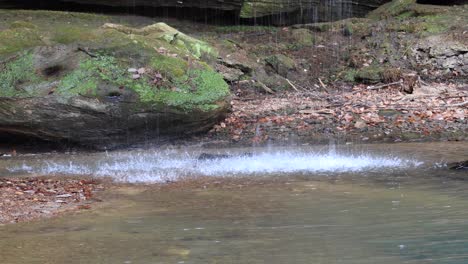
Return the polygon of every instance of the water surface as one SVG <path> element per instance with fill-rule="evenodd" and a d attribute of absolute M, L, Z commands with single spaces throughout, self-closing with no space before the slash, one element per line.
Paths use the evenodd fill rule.
<path fill-rule="evenodd" d="M 383 263 L 445 263 L 456 264 L 468 263 L 468 191 L 464 173 L 450 172 L 440 167 L 447 161 L 467 159 L 467 143 L 424 144 L 377 145 L 335 148 L 307 147 L 302 148 L 215 150 L 223 153 L 238 154 L 254 152 L 253 156 L 204 161 L 195 160 L 201 150 L 174 150 L 163 152 L 150 150 L 66 156 L 26 157 L 1 162 L 3 170 L 16 174 L 33 173 L 47 167 L 45 161 L 59 165 L 68 160 L 73 159 L 71 173 L 78 167 L 87 173 L 104 172 L 116 174 L 115 179 L 137 181 L 141 184 L 111 189 L 103 195 L 104 203 L 97 209 L 52 219 L 0 227 L 0 263 L 264 263 Z M 183 175 L 184 184 L 171 184 L 161 187 L 142 185 L 143 181 L 157 182 L 175 168 L 190 172 Z M 116 167 L 98 170 L 98 164 L 111 164 L 117 157 L 122 165 L 120 172 Z M 154 174 L 157 168 L 163 171 L 164 159 L 171 162 L 164 173 Z M 290 169 L 282 163 L 289 160 L 301 169 Z M 122 176 L 125 170 L 135 174 L 147 172 L 141 179 L 136 175 Z M 186 179 L 202 173 L 203 179 L 191 181 Z M 142 169 L 157 162 L 150 170 Z M 63 167 L 58 172 L 63 173 L 68 171 Z M 268 171 L 267 160 L 272 160 Z M 211 168 L 204 172 L 200 167 Z"/>

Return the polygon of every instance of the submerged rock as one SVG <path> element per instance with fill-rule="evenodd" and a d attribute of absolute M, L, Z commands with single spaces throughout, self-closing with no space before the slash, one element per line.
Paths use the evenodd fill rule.
<path fill-rule="evenodd" d="M 450 170 L 461 170 L 468 171 L 468 159 L 467 161 L 451 163 L 447 165 Z"/>
<path fill-rule="evenodd" d="M 115 24 L 106 24 L 108 17 L 80 14 L 68 18 L 67 13 L 40 11 L 0 11 L 7 25 L 0 28 L 0 132 L 54 141 L 67 141 L 89 146 L 112 147 L 165 137 L 174 137 L 209 130 L 228 110 L 229 87 L 221 75 L 200 58 L 212 61 L 216 56 L 216 50 L 204 42 L 190 37 L 165 24 L 160 23 L 141 28 L 133 28 Z"/>
<path fill-rule="evenodd" d="M 252 157 L 254 153 L 250 153 L 246 152 L 239 155 L 220 154 L 205 153 L 201 153 L 198 157 L 197 160 L 201 161 L 212 160 L 224 159 L 236 157 Z"/>

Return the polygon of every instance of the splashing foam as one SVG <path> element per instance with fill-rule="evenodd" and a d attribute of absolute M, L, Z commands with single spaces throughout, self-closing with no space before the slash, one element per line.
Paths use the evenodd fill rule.
<path fill-rule="evenodd" d="M 198 160 L 198 154 L 178 154 L 163 152 L 114 153 L 103 157 L 93 157 L 86 159 L 71 156 L 66 160 L 46 160 L 27 163 L 9 168 L 9 172 L 49 175 L 91 175 L 95 177 L 110 177 L 120 182 L 143 183 L 154 183 L 170 181 L 175 181 L 182 178 L 202 176 L 231 177 L 240 176 L 282 174 L 295 174 L 300 173 L 304 174 L 325 173 L 358 172 L 375 170 L 407 168 L 420 166 L 421 162 L 394 157 L 387 157 L 364 154 L 355 155 L 347 154 L 338 154 L 333 151 L 326 153 L 297 152 L 285 151 L 286 152 L 260 153 L 250 156 L 231 155 L 231 157 L 208 160 Z"/>

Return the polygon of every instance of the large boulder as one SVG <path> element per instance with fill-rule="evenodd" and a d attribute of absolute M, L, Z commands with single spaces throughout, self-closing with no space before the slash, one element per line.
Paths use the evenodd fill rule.
<path fill-rule="evenodd" d="M 136 28 L 116 24 L 107 17 L 94 15 L 44 11 L 0 11 L 2 19 L 0 27 L 0 133 L 17 134 L 46 140 L 75 142 L 84 145 L 99 147 L 114 147 L 158 138 L 179 136 L 209 130 L 228 110 L 229 87 L 220 75 L 207 63 L 216 59 L 217 51 L 203 41 L 190 37 L 163 23 Z"/>

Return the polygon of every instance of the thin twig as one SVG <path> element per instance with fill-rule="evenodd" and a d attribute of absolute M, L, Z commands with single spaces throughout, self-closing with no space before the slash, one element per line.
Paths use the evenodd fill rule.
<path fill-rule="evenodd" d="M 401 81 L 385 84 L 377 86 L 371 86 L 367 87 L 367 90 L 375 90 L 389 87 L 395 85 L 400 84 L 398 85 L 402 85 L 403 82 L 400 80 Z"/>
<path fill-rule="evenodd" d="M 419 80 L 423 85 L 427 86 L 431 85 L 430 84 L 424 81 L 420 78 Z"/>
<path fill-rule="evenodd" d="M 285 78 L 285 79 L 293 89 L 297 92 L 299 92 L 299 91 L 296 87 L 289 79 Z"/>
<path fill-rule="evenodd" d="M 268 93 L 273 94 L 275 94 L 275 92 L 263 83 L 259 81 L 257 81 L 263 90 L 264 90 Z"/>
<path fill-rule="evenodd" d="M 93 58 L 97 58 L 98 56 L 90 52 L 85 48 L 78 47 L 78 51 L 84 52 L 84 53 Z"/>
<path fill-rule="evenodd" d="M 320 78 L 318 78 L 319 82 L 324 90 L 328 93 L 329 93 L 329 92 L 326 86 Z"/>
<path fill-rule="evenodd" d="M 458 107 L 468 105 L 468 101 L 466 101 L 464 102 L 450 105 L 446 105 L 446 107 Z"/>

